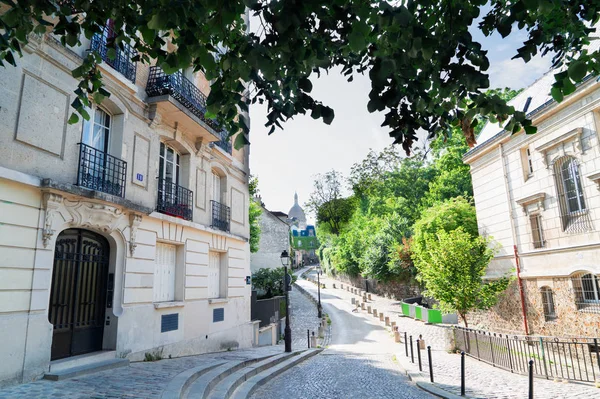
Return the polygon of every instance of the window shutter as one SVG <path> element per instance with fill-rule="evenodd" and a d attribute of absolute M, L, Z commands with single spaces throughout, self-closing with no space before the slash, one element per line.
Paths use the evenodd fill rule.
<path fill-rule="evenodd" d="M 175 298 L 175 287 L 176 265 L 176 246 L 174 245 L 157 243 L 155 261 L 154 286 L 154 302 L 158 302 L 173 301 Z"/>

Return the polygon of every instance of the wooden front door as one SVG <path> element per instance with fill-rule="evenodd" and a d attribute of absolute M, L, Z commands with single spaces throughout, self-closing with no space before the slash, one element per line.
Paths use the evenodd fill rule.
<path fill-rule="evenodd" d="M 56 244 L 49 308 L 49 322 L 54 326 L 51 353 L 51 360 L 102 350 L 102 345 L 106 304 L 107 281 L 109 265 L 109 244 L 105 238 L 95 233 L 86 230 L 70 229 L 63 232 L 58 236 Z"/>

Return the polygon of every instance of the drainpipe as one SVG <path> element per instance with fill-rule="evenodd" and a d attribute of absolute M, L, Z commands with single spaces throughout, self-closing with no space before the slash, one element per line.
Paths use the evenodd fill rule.
<path fill-rule="evenodd" d="M 504 149 L 502 143 L 499 143 L 499 149 L 500 157 L 502 162 L 505 188 L 509 211 L 509 218 L 511 226 L 511 230 L 513 239 L 513 245 L 516 268 L 518 286 L 519 288 L 520 298 L 525 335 L 529 335 L 527 316 L 527 312 L 522 279 L 520 275 L 520 264 L 518 247 L 517 243 L 518 241 L 515 224 L 514 217 L 513 204 L 510 192 L 510 188 L 508 178 L 508 173 L 504 155 Z"/>

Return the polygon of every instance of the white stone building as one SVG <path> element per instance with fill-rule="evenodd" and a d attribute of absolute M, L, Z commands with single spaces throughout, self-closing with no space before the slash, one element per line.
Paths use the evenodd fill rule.
<path fill-rule="evenodd" d="M 100 66 L 110 97 L 90 110 L 91 121 L 67 124 L 77 82 L 70 74 L 90 47 L 105 55 L 108 30 L 77 48 L 65 48 L 51 36 L 33 37 L 17 67 L 0 68 L 0 343 L 0 385 L 29 381 L 43 375 L 56 361 L 90 353 L 141 360 L 147 352 L 162 351 L 162 356 L 178 356 L 252 345 L 254 333 L 250 317 L 250 267 L 248 211 L 248 148 L 233 150 L 218 126 L 204 116 L 205 96 L 210 86 L 202 74 L 189 71 L 167 76 L 159 69 L 131 62 L 132 51 L 119 51 L 115 60 L 106 59 Z"/>
<path fill-rule="evenodd" d="M 273 269 L 282 267 L 281 258 L 281 254 L 283 250 L 290 251 L 290 227 L 285 221 L 287 216 L 281 212 L 271 212 L 262 205 L 262 211 L 259 222 L 261 231 L 258 251 L 251 254 L 251 271 L 254 272 L 262 268 L 266 268 Z"/>
<path fill-rule="evenodd" d="M 506 274 L 516 275 L 516 279 L 497 306 L 492 311 L 481 314 L 476 320 L 477 326 L 495 330 L 550 335 L 598 336 L 600 328 L 600 147 L 598 131 L 600 127 L 600 83 L 591 76 L 559 104 L 548 95 L 555 78 L 551 71 L 526 89 L 510 102 L 518 110 L 524 111 L 538 128 L 537 134 L 527 135 L 522 131 L 512 135 L 496 125 L 488 123 L 478 139 L 478 145 L 464 156 L 464 161 L 471 166 L 475 203 L 480 233 L 493 237 L 493 244 L 499 248 L 487 272 L 490 277 Z"/>

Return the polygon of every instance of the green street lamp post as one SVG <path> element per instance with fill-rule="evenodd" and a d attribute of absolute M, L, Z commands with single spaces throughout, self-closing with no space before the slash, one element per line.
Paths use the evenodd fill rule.
<path fill-rule="evenodd" d="M 289 285 L 292 281 L 288 281 L 288 277 L 291 280 L 288 275 L 287 268 L 289 261 L 289 255 L 286 249 L 281 254 L 281 261 L 284 268 L 284 285 L 286 304 L 286 318 L 285 323 L 284 336 L 285 352 L 291 353 L 292 349 L 292 343 L 290 323 L 289 314 Z"/>

